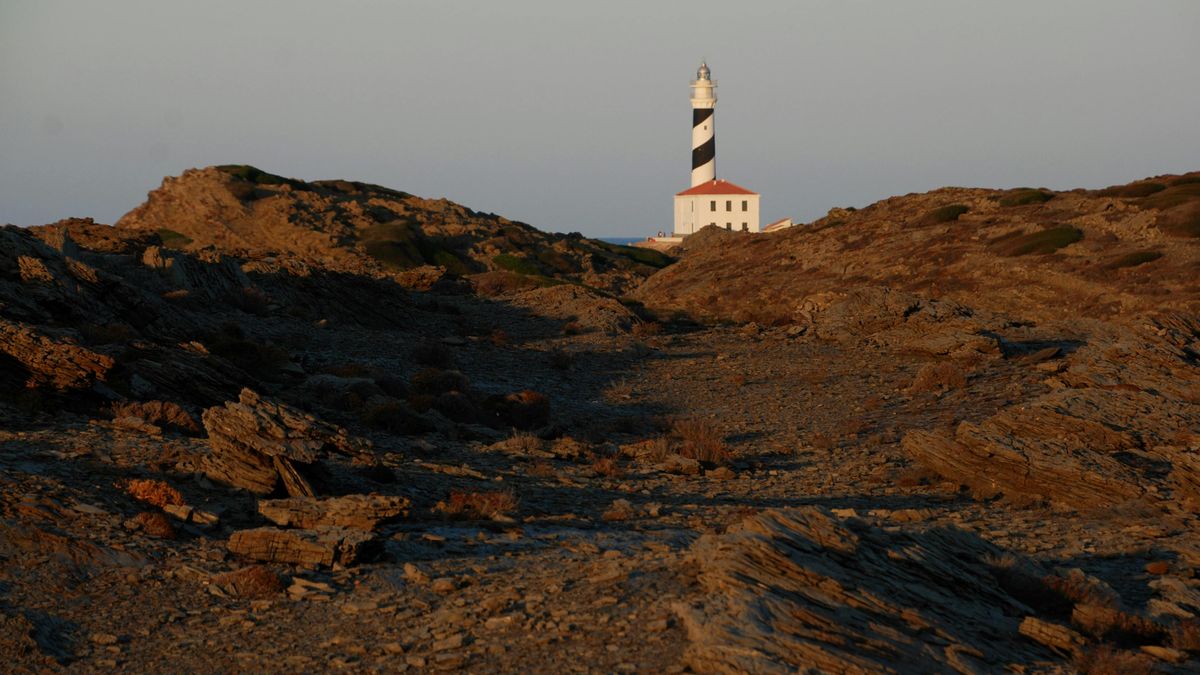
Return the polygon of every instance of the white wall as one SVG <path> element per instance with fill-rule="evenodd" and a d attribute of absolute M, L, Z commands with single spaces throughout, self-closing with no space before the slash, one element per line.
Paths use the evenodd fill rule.
<path fill-rule="evenodd" d="M 760 195 L 691 195 L 674 197 L 674 233 L 682 235 L 691 234 L 714 222 L 719 227 L 725 227 L 728 222 L 733 231 L 741 231 L 742 223 L 746 223 L 749 232 L 760 232 Z M 715 212 L 711 210 L 711 203 L 714 199 L 718 208 Z M 743 200 L 747 202 L 747 211 L 741 211 L 741 205 Z M 731 211 L 726 211 L 726 202 L 730 202 Z"/>

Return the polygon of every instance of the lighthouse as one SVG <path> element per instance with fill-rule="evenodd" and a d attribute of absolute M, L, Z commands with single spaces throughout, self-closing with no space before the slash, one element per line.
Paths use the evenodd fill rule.
<path fill-rule="evenodd" d="M 691 184 L 693 187 L 715 179 L 715 124 L 716 82 L 711 79 L 711 71 L 703 60 L 695 80 L 691 82 L 691 102 L 693 111 Z"/>
<path fill-rule="evenodd" d="M 732 231 L 760 232 L 758 194 L 729 182 L 716 179 L 715 164 L 715 137 L 714 112 L 716 101 L 716 84 L 706 63 L 703 60 L 692 83 L 690 100 L 693 112 L 692 139 L 691 187 L 674 195 L 674 236 L 687 236 L 706 226 L 713 225 Z"/>

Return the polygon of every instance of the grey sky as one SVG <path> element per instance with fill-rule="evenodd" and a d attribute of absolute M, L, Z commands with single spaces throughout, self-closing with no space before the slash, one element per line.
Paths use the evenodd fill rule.
<path fill-rule="evenodd" d="M 718 81 L 717 175 L 763 193 L 764 220 L 790 216 L 807 222 L 835 206 L 861 206 L 884 197 L 947 185 L 1097 187 L 1156 174 L 1200 169 L 1200 0 L 878 1 L 686 2 L 460 2 L 91 0 L 0 0 L 0 221 L 26 225 L 81 215 L 112 223 L 168 175 L 192 166 L 240 162 L 301 179 L 350 178 L 455 201 L 554 231 L 580 231 L 593 236 L 640 235 L 671 227 L 671 194 L 688 186 L 690 153 L 689 79 L 704 56 Z"/>

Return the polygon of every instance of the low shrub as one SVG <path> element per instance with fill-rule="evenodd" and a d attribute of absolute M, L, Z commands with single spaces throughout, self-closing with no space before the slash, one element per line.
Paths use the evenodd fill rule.
<path fill-rule="evenodd" d="M 406 435 L 414 435 L 428 432 L 434 429 L 433 425 L 417 413 L 405 402 L 393 399 L 370 403 L 360 412 L 360 421 L 369 427 L 391 433 Z"/>
<path fill-rule="evenodd" d="M 1152 208 L 1160 210 L 1166 210 L 1187 204 L 1200 201 L 1200 182 L 1187 182 L 1185 183 L 1175 184 L 1165 190 L 1157 192 L 1141 200 L 1140 205 L 1146 208 Z"/>
<path fill-rule="evenodd" d="M 420 342 L 410 350 L 410 357 L 418 364 L 445 369 L 451 366 L 453 362 L 453 353 L 451 349 L 439 340 L 431 339 Z"/>
<path fill-rule="evenodd" d="M 1158 251 L 1152 251 L 1148 250 L 1133 252 L 1125 255 L 1109 263 L 1105 268 L 1110 270 L 1115 269 L 1134 267 L 1163 258 L 1163 253 Z"/>
<path fill-rule="evenodd" d="M 1009 207 L 1043 203 L 1049 201 L 1055 197 L 1054 193 L 1042 189 L 1022 188 L 1011 190 L 998 200 L 999 205 L 1005 207 Z"/>
<path fill-rule="evenodd" d="M 541 269 L 533 262 L 525 258 L 510 254 L 498 254 L 493 259 L 493 264 L 498 268 L 525 275 L 541 275 Z"/>
<path fill-rule="evenodd" d="M 1142 198 L 1167 189 L 1167 185 L 1161 183 L 1148 181 L 1118 186 L 1112 186 L 1099 191 L 1097 196 L 1109 197 L 1132 198 Z"/>
<path fill-rule="evenodd" d="M 427 368 L 416 373 L 410 378 L 409 387 L 410 392 L 421 395 L 430 395 L 434 396 L 453 391 L 465 392 L 469 390 L 469 380 L 460 371 L 443 370 L 435 368 Z"/>
<path fill-rule="evenodd" d="M 185 235 L 176 231 L 165 228 L 161 228 L 156 231 L 164 248 L 181 249 L 194 241 Z"/>
<path fill-rule="evenodd" d="M 1069 226 L 1055 226 L 1039 231 L 1010 236 L 993 241 L 993 249 L 999 256 L 1014 257 L 1032 254 L 1049 254 L 1081 240 L 1083 236 L 1082 230 Z"/>
<path fill-rule="evenodd" d="M 530 389 L 502 396 L 490 396 L 485 405 L 496 417 L 500 424 L 522 430 L 528 430 L 542 427 L 549 423 L 551 414 L 551 407 L 548 397 Z"/>
<path fill-rule="evenodd" d="M 591 468 L 596 475 L 608 478 L 619 478 L 624 476 L 624 470 L 614 457 L 598 457 L 593 463 Z"/>
<path fill-rule="evenodd" d="M 1177 236 L 1193 238 L 1200 237 L 1200 202 L 1194 204 L 1177 207 L 1159 215 L 1155 222 L 1155 226 L 1169 234 Z"/>
<path fill-rule="evenodd" d="M 663 327 L 661 323 L 654 321 L 644 321 L 636 321 L 631 328 L 631 333 L 636 337 L 642 338 L 647 337 L 660 335 L 663 331 Z"/>
<path fill-rule="evenodd" d="M 956 221 L 962 215 L 966 213 L 971 209 L 967 206 L 962 204 L 952 204 L 930 210 L 924 214 L 920 220 L 925 223 L 934 224 Z"/>

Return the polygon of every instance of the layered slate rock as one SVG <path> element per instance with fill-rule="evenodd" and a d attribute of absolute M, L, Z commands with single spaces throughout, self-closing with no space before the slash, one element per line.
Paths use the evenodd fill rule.
<path fill-rule="evenodd" d="M 370 534 L 359 530 L 332 527 L 304 530 L 263 527 L 234 532 L 227 545 L 228 550 L 237 555 L 257 561 L 295 564 L 307 567 L 330 567 L 334 565 L 348 566 L 370 557 L 376 552 L 377 543 Z"/>
<path fill-rule="evenodd" d="M 346 496 L 316 499 L 298 497 L 270 500 L 259 500 L 258 507 L 259 513 L 278 526 L 308 529 L 331 526 L 373 532 L 382 523 L 406 516 L 411 502 L 406 497 L 378 495 L 346 495 Z"/>
<path fill-rule="evenodd" d="M 56 340 L 26 325 L 0 319 L 0 353 L 23 366 L 28 375 L 25 385 L 29 387 L 45 387 L 60 391 L 89 388 L 95 383 L 103 381 L 115 361 L 110 357 L 62 340 Z"/>
<path fill-rule="evenodd" d="M 1196 511 L 1200 494 L 1200 363 L 1200 320 L 1178 314 L 1167 314 L 1133 322 L 1132 326 L 1099 327 L 1089 343 L 1070 357 L 1060 373 L 1046 381 L 1054 390 L 1027 403 L 1011 406 L 978 423 L 962 423 L 951 433 L 911 430 L 902 441 L 905 451 L 921 464 L 980 493 L 1045 500 L 1076 509 L 1097 509 L 1139 498 L 1169 509 L 1183 508 Z"/>
<path fill-rule="evenodd" d="M 696 603 L 675 606 L 691 640 L 686 660 L 697 672 L 756 673 L 826 672 L 855 673 L 878 672 L 1000 672 L 1011 666 L 1032 664 L 1052 656 L 1047 649 L 1021 634 L 1022 618 L 1034 612 L 1002 589 L 991 563 L 1004 552 L 969 532 L 954 528 L 882 529 L 855 518 L 842 520 L 821 509 L 812 507 L 792 510 L 767 510 L 720 535 L 704 535 L 693 545 L 692 556 L 703 591 Z"/>
<path fill-rule="evenodd" d="M 262 495 L 269 495 L 281 486 L 291 496 L 313 497 L 317 494 L 309 476 L 320 470 L 319 461 L 324 454 L 332 451 L 354 456 L 370 456 L 371 446 L 369 441 L 352 436 L 344 429 L 324 422 L 284 403 L 261 397 L 251 389 L 242 389 L 238 401 L 205 410 L 202 418 L 209 440 L 211 451 L 202 461 L 203 472 L 212 479 Z"/>

